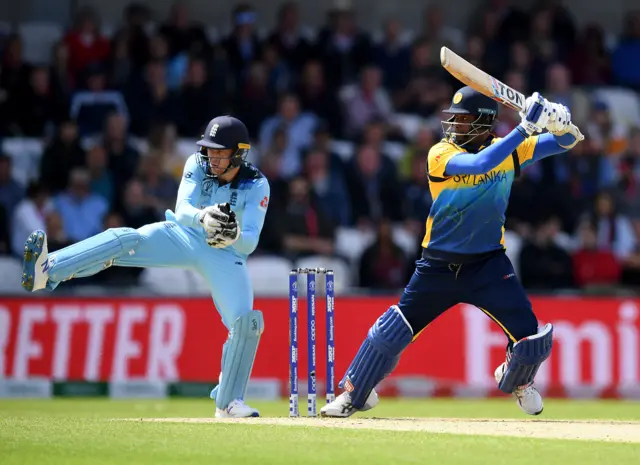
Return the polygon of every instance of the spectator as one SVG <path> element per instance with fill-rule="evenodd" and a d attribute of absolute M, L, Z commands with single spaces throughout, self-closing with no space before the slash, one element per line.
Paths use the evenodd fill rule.
<path fill-rule="evenodd" d="M 557 222 L 553 220 L 544 220 L 538 226 L 531 240 L 523 246 L 520 256 L 520 278 L 524 287 L 536 290 L 548 290 L 560 288 L 568 288 L 573 286 L 573 268 L 571 257 L 567 252 L 556 244 L 554 239 L 558 232 Z"/>
<path fill-rule="evenodd" d="M 109 207 L 113 205 L 114 201 L 115 189 L 112 176 L 108 168 L 107 151 L 100 145 L 96 144 L 89 149 L 86 156 L 86 166 L 90 179 L 90 192 L 100 196 L 106 201 Z"/>
<path fill-rule="evenodd" d="M 616 258 L 610 250 L 604 249 L 599 249 L 597 243 L 597 233 L 594 227 L 588 223 L 584 223 L 579 229 L 579 248 L 573 255 L 573 270 L 576 284 L 582 288 L 594 286 L 613 285 L 618 284 L 621 274 L 621 268 Z"/>
<path fill-rule="evenodd" d="M 351 199 L 351 207 L 354 223 L 361 228 L 368 229 L 372 227 L 372 222 L 376 222 L 383 218 L 388 218 L 392 221 L 401 221 L 402 213 L 400 193 L 400 186 L 396 176 L 396 170 L 392 161 L 380 154 L 380 152 L 371 147 L 364 145 L 359 148 L 347 168 L 347 182 L 349 189 L 349 195 Z"/>
<path fill-rule="evenodd" d="M 67 101 L 72 93 L 75 88 L 76 82 L 69 72 L 69 51 L 68 47 L 64 41 L 60 41 L 55 44 L 52 50 L 51 64 L 49 68 L 50 86 L 52 90 L 53 94 L 63 96 Z"/>
<path fill-rule="evenodd" d="M 356 138 L 361 135 L 366 125 L 373 119 L 381 119 L 389 123 L 393 113 L 392 103 L 385 89 L 381 87 L 381 74 L 380 69 L 374 66 L 368 66 L 363 69 L 359 86 L 350 87 L 345 93 L 342 99 L 343 116 L 346 124 L 346 134 L 352 138 Z"/>
<path fill-rule="evenodd" d="M 563 57 L 566 51 L 571 50 L 577 35 L 575 22 L 572 15 L 565 6 L 563 6 L 561 1 L 557 0 L 544 0 L 541 5 L 542 8 L 549 12 L 551 25 L 551 31 L 552 39 L 558 44 L 562 51 Z"/>
<path fill-rule="evenodd" d="M 371 41 L 366 34 L 358 30 L 355 19 L 355 13 L 350 7 L 339 6 L 332 9 L 328 14 L 329 24 L 320 31 L 316 44 L 320 59 L 326 72 L 327 84 L 330 89 L 337 90 L 341 85 L 350 84 L 356 81 L 364 66 L 368 65 L 372 60 L 373 54 Z"/>
<path fill-rule="evenodd" d="M 636 10 L 628 13 L 625 19 L 624 30 L 616 48 L 612 55 L 612 67 L 614 83 L 618 85 L 631 87 L 640 92 L 640 60 L 635 59 L 640 55 L 640 11 Z"/>
<path fill-rule="evenodd" d="M 318 209 L 313 198 L 309 183 L 303 177 L 296 177 L 289 185 L 289 193 L 287 205 L 279 222 L 281 230 L 280 235 L 282 241 L 284 253 L 293 259 L 311 255 L 333 255 L 335 248 L 335 226 L 322 210 Z"/>
<path fill-rule="evenodd" d="M 605 155 L 599 148 L 599 144 L 593 139 L 589 137 L 570 151 L 567 158 L 569 170 L 572 203 L 578 211 L 583 211 L 591 205 L 599 191 L 610 187 L 614 184 L 616 177 L 616 167 L 613 159 Z"/>
<path fill-rule="evenodd" d="M 54 207 L 61 216 L 66 237 L 72 241 L 77 242 L 92 236 L 102 231 L 103 220 L 108 210 L 108 204 L 103 198 L 90 192 L 90 175 L 85 169 L 75 168 L 70 172 L 70 182 L 67 190 L 55 196 L 53 201 Z"/>
<path fill-rule="evenodd" d="M 171 124 L 160 124 L 153 127 L 148 137 L 149 150 L 145 157 L 155 160 L 159 165 L 162 171 L 173 177 L 175 181 L 179 183 L 183 175 L 185 162 L 190 153 L 179 153 L 177 145 L 177 133 L 175 125 Z M 196 148 L 194 145 L 194 152 Z"/>
<path fill-rule="evenodd" d="M 589 24 L 584 30 L 579 41 L 575 46 L 569 57 L 569 64 L 575 85 L 584 86 L 600 86 L 610 84 L 612 78 L 610 57 L 605 44 L 604 32 L 600 26 L 595 24 Z"/>
<path fill-rule="evenodd" d="M 344 174 L 331 166 L 330 154 L 321 150 L 315 149 L 309 151 L 305 157 L 304 168 L 304 173 L 307 180 L 310 184 L 315 198 L 318 209 L 323 211 L 331 220 L 337 226 L 347 226 L 351 224 L 351 219 L 350 202 Z"/>
<path fill-rule="evenodd" d="M 24 250 L 24 243 L 29 234 L 35 230 L 46 230 L 45 215 L 51 208 L 51 200 L 48 191 L 43 185 L 36 182 L 31 182 L 27 188 L 26 197 L 17 203 L 10 223 L 11 227 L 11 249 L 13 254 L 17 257 L 22 257 Z"/>
<path fill-rule="evenodd" d="M 465 53 L 465 45 L 464 36 L 461 30 L 445 24 L 443 11 L 440 5 L 434 4 L 430 4 L 424 9 L 421 36 L 421 38 L 430 42 L 439 44 L 442 46 L 446 46 L 461 53 Z M 433 55 L 432 60 L 439 60 L 439 52 Z"/>
<path fill-rule="evenodd" d="M 18 135 L 26 137 L 40 137 L 47 133 L 52 134 L 54 130 L 54 126 L 67 117 L 68 110 L 64 96 L 56 93 L 51 86 L 49 70 L 45 67 L 34 67 L 31 73 L 28 87 L 21 93 L 13 94 L 8 108 L 17 123 Z"/>
<path fill-rule="evenodd" d="M 509 57 L 507 63 L 507 67 L 501 71 L 508 69 L 517 71 L 523 74 L 527 79 L 527 88 L 532 89 L 543 89 L 545 82 L 545 71 L 548 65 L 542 61 L 539 57 L 534 56 L 526 41 L 516 41 L 509 48 Z M 557 100 L 552 101 L 557 102 Z"/>
<path fill-rule="evenodd" d="M 22 39 L 17 33 L 8 38 L 0 64 L 0 93 L 13 95 L 22 92 L 29 81 L 29 76 L 31 72 L 31 66 L 26 63 L 23 58 Z"/>
<path fill-rule="evenodd" d="M 342 135 L 343 128 L 342 121 L 342 115 L 336 94 L 327 88 L 321 61 L 311 60 L 304 65 L 296 93 L 299 97 L 303 112 L 314 114 L 326 122 L 327 122 L 332 133 L 338 136 Z"/>
<path fill-rule="evenodd" d="M 155 34 L 150 40 L 149 48 L 150 60 L 161 62 L 165 63 L 166 76 L 166 80 L 168 87 L 171 91 L 177 91 L 182 85 L 190 63 L 189 57 L 186 53 L 182 52 L 172 56 L 169 49 L 169 44 L 166 38 L 159 34 Z"/>
<path fill-rule="evenodd" d="M 416 236 L 423 236 L 426 222 L 432 203 L 432 198 L 429 186 L 429 180 L 427 174 L 427 154 L 422 154 L 417 154 L 411 161 L 411 171 L 410 176 L 404 187 L 403 199 L 404 209 L 403 215 L 405 219 L 405 228 L 411 233 Z"/>
<path fill-rule="evenodd" d="M 137 172 L 140 156 L 139 152 L 130 142 L 127 132 L 127 121 L 123 115 L 116 113 L 112 113 L 106 118 L 101 144 L 107 152 L 108 164 L 108 168 L 113 178 L 114 186 L 120 186 L 126 184 Z M 115 202 L 119 200 L 116 194 Z"/>
<path fill-rule="evenodd" d="M 299 19 L 299 10 L 297 2 L 287 1 L 280 6 L 277 16 L 278 19 L 276 27 L 269 37 L 267 42 L 276 49 L 279 55 L 287 63 L 290 68 L 296 72 L 300 72 L 305 63 L 313 53 L 313 45 L 311 39 L 300 26 Z"/>
<path fill-rule="evenodd" d="M 207 70 L 205 62 L 200 59 L 194 59 L 189 62 L 188 70 L 184 82 L 180 97 L 183 103 L 185 115 L 184 122 L 184 127 L 180 129 L 182 134 L 188 137 L 200 137 L 212 115 L 222 114 L 222 98 L 210 84 L 208 81 Z"/>
<path fill-rule="evenodd" d="M 605 250 L 611 250 L 619 261 L 624 261 L 633 251 L 636 245 L 636 240 L 631 222 L 627 216 L 621 213 L 612 194 L 607 191 L 601 191 L 596 198 L 593 212 L 585 218 L 596 228 L 597 234 L 597 240 L 598 248 Z"/>
<path fill-rule="evenodd" d="M 172 4 L 169 19 L 159 29 L 160 34 L 168 39 L 170 46 L 170 53 L 173 58 L 179 54 L 189 55 L 202 53 L 208 49 L 208 42 L 206 34 L 201 24 L 190 21 L 187 3 L 183 1 L 177 1 Z"/>
<path fill-rule="evenodd" d="M 262 45 L 255 30 L 255 24 L 257 16 L 253 7 L 249 4 L 243 3 L 235 7 L 232 14 L 233 30 L 229 36 L 223 42 L 223 47 L 227 55 L 229 62 L 234 73 L 237 87 L 241 88 L 250 65 L 256 59 L 261 56 L 262 50 Z"/>
<path fill-rule="evenodd" d="M 150 48 L 147 27 L 150 17 L 150 13 L 148 7 L 140 3 L 131 3 L 123 10 L 123 23 L 122 27 L 115 35 L 115 42 L 119 45 L 126 44 L 125 49 L 121 49 L 119 54 L 129 57 L 134 68 L 135 72 L 139 71 L 137 67 L 146 64 L 149 58 L 149 50 Z"/>
<path fill-rule="evenodd" d="M 68 238 L 61 215 L 54 209 L 51 209 L 45 212 L 45 230 L 47 234 L 47 243 L 49 252 L 53 252 L 73 244 L 73 242 Z M 34 230 L 32 230 L 27 233 L 27 237 Z M 24 237 L 22 248 L 24 249 Z"/>
<path fill-rule="evenodd" d="M 286 153 L 289 145 L 288 138 L 288 134 L 284 126 L 276 128 L 274 133 L 272 142 L 270 146 L 265 148 L 262 152 L 258 163 L 261 168 L 264 165 L 269 167 L 269 170 L 279 178 L 286 179 L 292 176 L 293 174 L 291 167 L 286 165 Z M 273 202 L 270 203 L 273 207 Z"/>
<path fill-rule="evenodd" d="M 237 92 L 234 107 L 236 116 L 245 123 L 251 138 L 257 138 L 260 132 L 260 128 L 263 124 L 276 109 L 276 97 L 268 90 L 268 71 L 266 65 L 259 61 L 255 61 L 250 66 L 247 79 L 243 86 L 241 91 Z"/>
<path fill-rule="evenodd" d="M 467 39 L 466 46 L 466 52 L 465 56 L 466 60 L 474 65 L 479 68 L 483 68 L 485 65 L 485 43 L 483 39 L 478 35 L 472 35 Z"/>
<path fill-rule="evenodd" d="M 375 45 L 373 52 L 375 62 L 381 70 L 383 78 L 383 85 L 389 92 L 394 93 L 401 89 L 410 72 L 411 66 L 411 50 L 409 44 L 402 38 L 402 26 L 399 20 L 395 19 L 390 19 L 385 22 L 384 29 L 384 35 L 381 42 Z"/>
<path fill-rule="evenodd" d="M 566 105 L 570 108 L 572 116 L 572 120 L 578 127 L 583 128 L 587 126 L 589 119 L 590 102 L 586 93 L 582 90 L 572 86 L 572 79 L 569 71 L 567 67 L 560 63 L 554 63 L 547 68 L 546 75 L 546 84 L 544 94 L 545 98 L 551 101 Z M 531 85 L 528 89 L 535 89 Z"/>
<path fill-rule="evenodd" d="M 402 87 L 394 96 L 396 110 L 401 113 L 416 113 L 424 117 L 428 117 L 434 112 L 443 96 L 443 92 L 447 93 L 445 98 L 450 101 L 450 90 L 446 85 L 446 81 L 443 81 L 441 67 L 431 60 L 433 44 L 420 39 L 413 44 L 411 60 L 411 68 L 410 73 Z"/>
<path fill-rule="evenodd" d="M 300 104 L 296 94 L 288 93 L 282 96 L 279 103 L 278 113 L 264 121 L 260 129 L 259 142 L 260 147 L 270 147 L 275 130 L 279 127 L 284 127 L 287 132 L 288 145 L 284 155 L 283 166 L 287 171 L 286 175 L 288 176 L 299 172 L 301 165 L 301 151 L 309 146 L 312 140 L 313 131 L 318 121 L 315 115 L 300 110 Z"/>
<path fill-rule="evenodd" d="M 93 136 L 101 132 L 106 118 L 108 114 L 114 111 L 124 115 L 128 115 L 128 108 L 121 92 L 113 90 L 107 90 L 107 80 L 105 69 L 100 65 L 91 65 L 86 69 L 87 83 L 86 90 L 82 90 L 75 93 L 72 98 L 71 103 L 70 115 L 78 124 L 79 132 L 81 136 Z"/>
<path fill-rule="evenodd" d="M 178 181 L 170 174 L 164 171 L 162 161 L 153 157 L 145 157 L 141 163 L 139 173 L 139 179 L 143 183 L 145 196 L 148 205 L 153 207 L 158 217 L 162 217 L 167 209 L 174 209 L 176 202 L 176 196 L 179 185 Z"/>
<path fill-rule="evenodd" d="M 292 85 L 293 77 L 288 63 L 281 58 L 276 47 L 267 43 L 262 49 L 261 61 L 263 62 L 266 67 L 267 73 L 267 86 L 269 91 L 277 95 L 289 90 Z"/>
<path fill-rule="evenodd" d="M 531 35 L 528 42 L 533 56 L 540 63 L 546 65 L 557 60 L 564 59 L 566 50 L 558 49 L 559 45 L 553 36 L 553 17 L 550 10 L 545 8 L 541 8 L 533 13 L 531 20 Z"/>
<path fill-rule="evenodd" d="M 72 169 L 78 167 L 83 166 L 85 161 L 85 153 L 80 144 L 77 125 L 74 121 L 68 120 L 62 122 L 58 129 L 57 135 L 45 149 L 40 161 L 39 174 L 39 179 L 53 195 L 54 194 L 66 188 L 68 184 L 69 174 Z"/>
<path fill-rule="evenodd" d="M 69 72 L 75 78 L 91 64 L 102 63 L 106 62 L 110 53 L 110 45 L 108 40 L 100 33 L 99 28 L 98 19 L 95 13 L 91 7 L 82 7 L 76 16 L 74 28 L 63 38 L 69 50 Z"/>
<path fill-rule="evenodd" d="M 402 288 L 406 283 L 405 271 L 407 259 L 402 250 L 393 240 L 391 221 L 385 220 L 381 220 L 378 225 L 377 236 L 374 243 L 367 248 L 363 253 L 360 259 L 359 268 L 359 283 L 360 287 L 364 287 L 382 290 L 393 290 Z"/>
<path fill-rule="evenodd" d="M 589 116 L 590 121 L 585 128 L 588 138 L 593 140 L 599 150 L 607 156 L 619 156 L 627 149 L 628 137 L 626 126 L 615 121 L 612 116 L 609 106 L 605 101 L 600 100 L 596 100 L 593 104 L 591 112 Z"/>
<path fill-rule="evenodd" d="M 135 86 L 129 90 L 127 101 L 131 112 L 131 131 L 136 135 L 141 137 L 147 134 L 153 124 L 173 122 L 179 127 L 183 127 L 183 110 L 182 103 L 176 93 L 170 90 L 166 80 L 166 66 L 163 61 L 153 60 L 148 63 L 145 70 L 145 82 L 140 86 Z"/>
<path fill-rule="evenodd" d="M 640 217 L 640 128 L 634 128 L 631 133 L 629 141 L 629 146 L 627 151 L 617 163 L 618 190 L 620 191 L 624 203 L 625 209 L 632 218 Z"/>
<path fill-rule="evenodd" d="M 283 154 L 287 145 L 287 135 L 285 130 L 279 127 L 274 136 L 272 146 L 268 148 L 266 152 L 262 153 L 257 164 L 260 170 L 268 180 L 270 185 L 270 197 L 269 202 L 270 210 L 284 208 L 286 203 L 286 199 L 288 187 L 287 179 L 284 174 L 288 171 L 283 167 Z"/>
<path fill-rule="evenodd" d="M 154 223 L 163 219 L 158 213 L 155 207 L 155 200 L 145 194 L 145 187 L 143 183 L 136 179 L 132 179 L 126 185 L 124 193 L 124 205 L 122 211 L 122 218 L 126 226 L 136 229 L 148 224 Z"/>
<path fill-rule="evenodd" d="M 414 179 L 414 176 L 418 175 L 426 178 L 426 171 L 422 171 L 418 173 L 414 171 L 416 166 L 415 161 L 417 159 L 423 159 L 426 161 L 428 153 L 436 142 L 436 137 L 432 130 L 426 126 L 422 126 L 417 132 L 415 137 L 411 144 L 408 146 L 402 158 L 399 163 L 399 174 L 406 179 Z"/>
<path fill-rule="evenodd" d="M 108 86 L 119 91 L 125 91 L 130 82 L 135 81 L 138 77 L 138 66 L 130 54 L 128 38 L 123 32 L 115 37 L 113 44 L 113 50 L 109 60 L 106 66 L 107 70 L 107 78 Z"/>
<path fill-rule="evenodd" d="M 14 178 L 12 173 L 13 161 L 9 156 L 0 153 L 0 206 L 4 211 L 6 215 L 6 218 L 11 218 L 15 207 L 24 196 L 24 189 Z"/>

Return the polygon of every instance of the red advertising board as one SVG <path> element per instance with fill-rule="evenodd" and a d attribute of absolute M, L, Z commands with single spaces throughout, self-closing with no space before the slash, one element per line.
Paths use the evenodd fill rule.
<path fill-rule="evenodd" d="M 215 381 L 219 375 L 221 348 L 227 333 L 210 299 L 157 299 L 47 298 L 43 299 L 4 299 L 0 304 L 0 378 L 22 379 L 40 377 L 62 380 L 119 381 L 134 379 L 197 381 Z M 555 327 L 555 343 L 552 355 L 539 371 L 537 383 L 549 393 L 596 396 L 632 395 L 640 384 L 640 341 L 639 300 L 557 298 L 533 298 L 534 307 L 541 323 L 552 322 Z M 459 306 L 440 317 L 406 350 L 400 363 L 384 389 L 392 393 L 399 387 L 393 380 L 429 379 L 434 383 L 436 393 L 463 393 L 469 389 L 494 391 L 493 370 L 504 360 L 505 336 L 489 318 L 473 307 Z M 336 375 L 339 380 L 370 326 L 383 311 L 395 302 L 395 298 L 361 298 L 337 297 L 335 331 Z M 288 378 L 288 300 L 280 299 L 256 299 L 255 306 L 265 314 L 265 330 L 253 372 L 253 378 L 278 379 L 286 386 Z M 318 379 L 323 382 L 325 369 L 324 300 L 318 299 L 317 335 L 318 341 Z M 300 377 L 306 378 L 306 328 L 304 299 L 300 299 L 299 343 Z"/>

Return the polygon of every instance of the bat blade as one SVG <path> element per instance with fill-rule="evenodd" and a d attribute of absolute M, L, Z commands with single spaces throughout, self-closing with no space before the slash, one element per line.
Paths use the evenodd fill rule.
<path fill-rule="evenodd" d="M 463 83 L 483 94 L 518 112 L 523 110 L 525 102 L 525 96 L 521 93 L 503 83 L 466 60 L 448 48 L 443 46 L 441 49 L 440 57 L 442 66 L 453 76 Z"/>

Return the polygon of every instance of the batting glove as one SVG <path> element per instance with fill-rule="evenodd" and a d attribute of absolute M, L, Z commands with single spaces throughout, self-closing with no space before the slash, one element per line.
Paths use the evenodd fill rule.
<path fill-rule="evenodd" d="M 527 137 L 541 132 L 545 129 L 550 117 L 551 109 L 549 102 L 537 92 L 536 92 L 526 99 L 524 109 L 520 112 L 521 122 L 518 127 L 521 133 Z"/>

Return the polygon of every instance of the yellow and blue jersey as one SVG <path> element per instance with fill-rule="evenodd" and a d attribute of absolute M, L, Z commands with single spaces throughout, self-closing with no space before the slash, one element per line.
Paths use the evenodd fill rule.
<path fill-rule="evenodd" d="M 456 155 L 467 152 L 464 148 L 443 140 L 432 147 L 428 155 L 428 170 L 430 190 L 433 201 L 426 223 L 426 231 L 422 244 L 424 257 L 462 262 L 466 256 L 476 256 L 504 249 L 504 227 L 511 186 L 518 171 L 534 161 L 534 153 L 538 140 L 538 135 L 526 139 L 520 144 L 511 156 L 507 156 L 499 165 L 485 174 L 469 175 L 447 175 L 446 171 L 447 163 Z M 500 138 L 492 138 L 490 144 L 497 142 Z"/>

